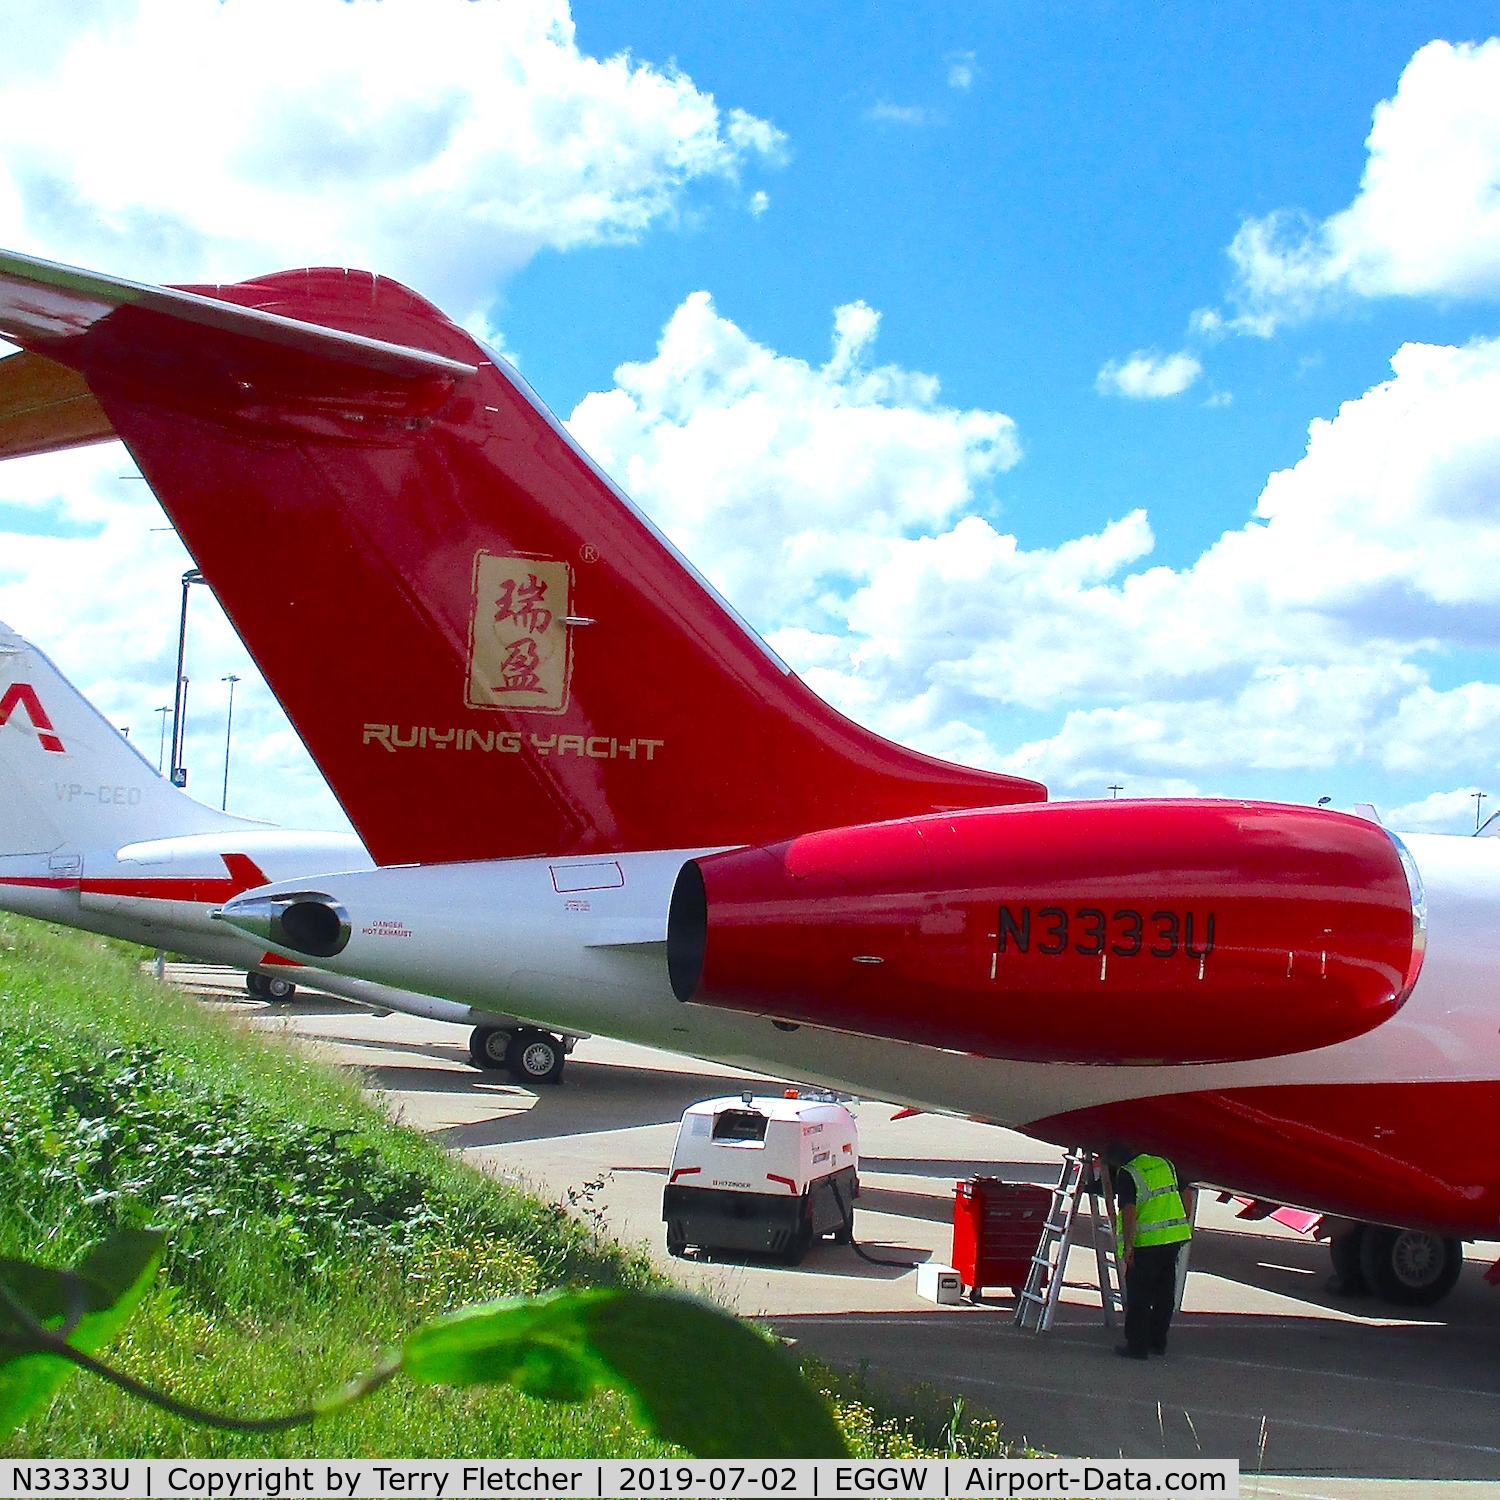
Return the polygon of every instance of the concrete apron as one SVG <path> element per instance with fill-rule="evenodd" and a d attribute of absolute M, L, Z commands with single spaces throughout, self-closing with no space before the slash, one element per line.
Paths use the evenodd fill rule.
<path fill-rule="evenodd" d="M 1187 1294 L 1167 1358 L 1142 1365 L 1112 1357 L 1116 1335 L 1102 1325 L 1091 1251 L 1074 1251 L 1055 1328 L 1042 1338 L 1013 1328 L 1010 1296 L 995 1290 L 981 1304 L 939 1309 L 916 1298 L 914 1270 L 871 1265 L 849 1248 L 820 1242 L 798 1268 L 667 1258 L 659 1208 L 678 1117 L 691 1101 L 748 1087 L 778 1091 L 784 1083 L 599 1037 L 579 1043 L 560 1086 L 530 1090 L 470 1066 L 464 1030 L 302 993 L 289 1007 L 251 1001 L 233 976 L 196 969 L 167 977 L 334 1062 L 352 1066 L 391 1113 L 497 1177 L 523 1184 L 629 1244 L 641 1245 L 675 1279 L 746 1315 L 766 1317 L 785 1336 L 839 1367 L 866 1365 L 870 1381 L 901 1389 L 923 1381 L 1003 1416 L 1006 1434 L 1052 1452 L 1150 1457 L 1238 1456 L 1244 1495 L 1284 1496 L 1446 1494 L 1433 1481 L 1456 1481 L 1452 1494 L 1500 1496 L 1500 1294 L 1481 1279 L 1500 1246 L 1474 1246 L 1458 1288 L 1439 1308 L 1408 1317 L 1380 1303 L 1331 1296 L 1327 1249 L 1271 1220 L 1248 1224 L 1208 1197 L 1200 1211 Z M 889 1104 L 858 1102 L 862 1163 L 856 1238 L 872 1256 L 904 1263 L 950 1256 L 953 1181 L 977 1173 L 1055 1182 L 1060 1153 L 1013 1132 L 942 1116 L 897 1118 Z"/>

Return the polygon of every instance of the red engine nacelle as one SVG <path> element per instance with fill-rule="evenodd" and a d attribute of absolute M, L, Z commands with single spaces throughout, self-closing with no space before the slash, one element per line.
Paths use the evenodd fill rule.
<path fill-rule="evenodd" d="M 1333 812 L 1261 803 L 1173 800 L 1058 804 L 978 810 L 817 832 L 778 844 L 711 855 L 684 865 L 674 890 L 667 937 L 671 982 L 678 999 L 999 1057 L 1063 1062 L 1156 1064 L 1243 1060 L 1308 1050 L 1360 1035 L 1393 1015 L 1411 991 L 1422 961 L 1425 915 L 1419 876 L 1403 846 L 1378 824 Z"/>

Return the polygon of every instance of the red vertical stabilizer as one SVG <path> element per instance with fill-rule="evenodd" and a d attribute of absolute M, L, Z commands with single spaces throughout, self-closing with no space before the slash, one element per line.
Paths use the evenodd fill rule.
<path fill-rule="evenodd" d="M 956 808 L 1044 799 L 1037 783 L 948 764 L 889 743 L 834 712 L 771 654 L 602 475 L 516 375 L 425 301 L 393 282 L 342 270 L 295 271 L 229 287 L 170 292 L 0 256 L 0 333 L 81 371 L 113 429 L 125 441 L 375 859 L 395 863 L 772 842 L 809 830 Z"/>

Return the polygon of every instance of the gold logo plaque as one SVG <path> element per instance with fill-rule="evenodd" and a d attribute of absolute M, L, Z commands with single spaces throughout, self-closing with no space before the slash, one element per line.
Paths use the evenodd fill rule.
<path fill-rule="evenodd" d="M 470 656 L 466 703 L 471 707 L 557 713 L 567 709 L 571 666 L 570 630 L 565 622 L 569 612 L 571 570 L 564 561 L 526 556 L 500 556 L 481 551 L 476 555 L 474 571 L 474 606 L 470 631 Z"/>

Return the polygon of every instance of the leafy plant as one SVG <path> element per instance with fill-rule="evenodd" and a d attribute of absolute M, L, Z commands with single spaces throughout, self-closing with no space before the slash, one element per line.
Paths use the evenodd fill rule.
<path fill-rule="evenodd" d="M 144 1295 L 160 1265 L 165 1241 L 159 1233 L 129 1230 L 116 1235 L 90 1254 L 74 1271 L 59 1270 L 10 1259 L 0 1260 L 0 1438 L 7 1436 L 26 1416 L 47 1402 L 74 1368 L 116 1335 Z"/>
<path fill-rule="evenodd" d="M 700 1457 L 841 1457 L 847 1450 L 832 1413 L 782 1352 L 737 1319 L 693 1298 L 673 1293 L 599 1288 L 506 1299 L 459 1310 L 420 1326 L 366 1374 L 301 1411 L 270 1417 L 237 1417 L 187 1406 L 95 1358 L 94 1352 L 118 1332 L 153 1281 L 166 1247 L 159 1231 L 119 1231 L 70 1271 L 15 1260 L 0 1260 L 0 1440 L 50 1397 L 76 1366 L 193 1422 L 242 1431 L 271 1431 L 304 1424 L 340 1410 L 401 1374 L 416 1382 L 460 1387 L 508 1383 L 528 1395 L 551 1401 L 583 1401 L 602 1386 L 625 1392 L 642 1424 L 658 1436 Z"/>

